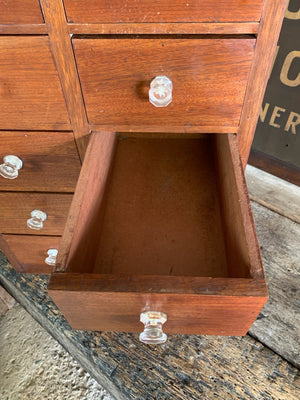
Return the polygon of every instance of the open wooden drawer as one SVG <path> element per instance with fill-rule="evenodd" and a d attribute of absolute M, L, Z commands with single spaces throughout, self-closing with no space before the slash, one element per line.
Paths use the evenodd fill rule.
<path fill-rule="evenodd" d="M 140 318 L 151 317 L 146 323 L 146 330 L 154 324 L 158 315 L 166 314 L 167 321 L 163 326 L 164 332 L 192 334 L 231 335 L 245 335 L 267 299 L 267 291 L 245 182 L 239 156 L 236 136 L 232 134 L 197 134 L 185 136 L 177 134 L 116 134 L 109 131 L 92 134 L 86 155 L 58 255 L 56 272 L 52 274 L 48 288 L 51 296 L 74 329 L 137 332 L 143 330 Z M 157 324 L 160 331 L 165 318 Z"/>

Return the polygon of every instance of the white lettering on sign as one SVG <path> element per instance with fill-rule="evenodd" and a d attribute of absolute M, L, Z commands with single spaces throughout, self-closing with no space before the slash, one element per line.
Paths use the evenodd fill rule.
<path fill-rule="evenodd" d="M 296 58 L 300 58 L 300 51 L 294 51 L 290 52 L 286 57 L 281 70 L 280 77 L 281 82 L 286 85 L 291 87 L 295 87 L 299 85 L 300 85 L 300 72 L 297 77 L 293 80 L 288 78 L 288 74 L 293 61 Z"/>
<path fill-rule="evenodd" d="M 296 127 L 300 125 L 300 114 L 293 112 L 289 112 L 287 120 L 286 119 L 286 114 L 285 114 L 287 110 L 283 108 L 278 106 L 274 106 L 272 110 L 269 103 L 265 103 L 262 107 L 260 113 L 260 120 L 263 124 L 265 121 L 269 110 L 272 111 L 270 118 L 268 124 L 273 127 L 280 128 L 284 127 L 284 131 L 289 132 L 296 135 Z"/>
<path fill-rule="evenodd" d="M 292 111 L 289 115 L 287 122 L 285 126 L 284 130 L 288 132 L 291 128 L 293 134 L 296 134 L 296 126 L 300 124 L 300 114 L 297 114 L 293 112 Z"/>
<path fill-rule="evenodd" d="M 300 19 L 300 8 L 299 10 L 295 12 L 289 11 L 289 7 L 287 7 L 285 14 L 285 18 L 293 20 L 296 20 Z"/>
<path fill-rule="evenodd" d="M 273 112 L 270 119 L 269 125 L 275 127 L 280 128 L 280 124 L 276 124 L 275 121 L 275 119 L 281 117 L 280 112 L 285 112 L 286 110 L 280 107 L 276 106 L 275 106 L 273 110 Z"/>

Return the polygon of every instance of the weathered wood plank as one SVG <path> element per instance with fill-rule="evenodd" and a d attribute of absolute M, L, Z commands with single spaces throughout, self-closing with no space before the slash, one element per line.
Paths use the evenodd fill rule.
<path fill-rule="evenodd" d="M 247 165 L 246 174 L 245 173 L 250 199 L 296 222 L 300 223 L 300 187 L 287 182 L 266 172 L 249 165 Z"/>
<path fill-rule="evenodd" d="M 258 238 L 260 244 L 262 257 L 269 293 L 269 299 L 256 321 L 250 330 L 250 334 L 286 359 L 294 365 L 300 368 L 300 316 L 299 312 L 300 306 L 300 226 L 294 222 L 275 213 L 257 204 L 252 203 L 253 212 L 255 221 Z"/>

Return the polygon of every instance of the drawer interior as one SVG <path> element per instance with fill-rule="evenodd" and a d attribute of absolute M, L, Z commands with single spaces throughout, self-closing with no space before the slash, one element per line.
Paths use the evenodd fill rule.
<path fill-rule="evenodd" d="M 154 136 L 122 134 L 116 136 L 114 148 L 106 180 L 103 185 L 103 195 L 101 201 L 94 201 L 91 210 L 84 210 L 90 214 L 82 232 L 78 232 L 77 248 L 72 251 L 66 267 L 69 272 L 84 272 L 100 274 L 117 274 L 218 277 L 232 277 L 247 278 L 250 273 L 250 263 L 246 238 L 229 146 L 224 146 L 228 141 L 227 135 L 197 135 L 191 138 L 174 135 L 158 135 Z M 240 233 L 233 238 L 232 231 Z"/>
<path fill-rule="evenodd" d="M 49 293 L 74 329 L 138 332 L 141 328 L 139 320 L 141 312 L 147 310 L 164 312 L 168 317 L 165 329 L 168 333 L 244 335 L 255 319 L 268 297 L 244 178 L 238 150 L 237 137 L 231 134 L 165 134 L 100 132 L 92 134 L 78 182 L 65 230 L 59 248 L 55 272 L 51 276 L 48 288 Z"/>

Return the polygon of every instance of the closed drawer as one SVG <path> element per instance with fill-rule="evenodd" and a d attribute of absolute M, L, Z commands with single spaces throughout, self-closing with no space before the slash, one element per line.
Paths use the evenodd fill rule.
<path fill-rule="evenodd" d="M 38 0 L 0 0 L 0 11 L 1 9 L 0 18 L 0 24 L 39 24 L 44 22 L 41 12 Z"/>
<path fill-rule="evenodd" d="M 126 0 L 126 7 L 123 0 L 114 0 L 113 5 L 104 0 L 64 0 L 67 17 L 69 22 L 84 23 L 108 23 L 131 22 L 141 23 L 158 22 L 229 22 L 260 21 L 263 0 L 222 0 L 217 2 L 213 0 L 198 1 L 194 0 L 189 1 L 177 0 L 173 1 L 169 0 L 156 0 L 152 1 L 146 0 Z"/>
<path fill-rule="evenodd" d="M 48 249 L 58 249 L 60 237 L 46 236 L 37 236 L 15 235 L 0 235 L 0 247 L 5 253 L 11 264 L 18 272 L 25 273 L 49 274 L 53 271 L 54 267 L 46 263 L 45 261 L 48 256 Z"/>
<path fill-rule="evenodd" d="M 73 194 L 33 193 L 11 192 L 0 192 L 0 233 L 6 233 L 40 235 L 62 235 Z M 46 213 L 46 219 L 43 221 L 42 226 L 39 230 L 35 229 L 30 229 L 27 225 L 27 220 L 31 218 L 31 211 L 38 210 Z"/>
<path fill-rule="evenodd" d="M 0 190 L 17 191 L 70 192 L 74 192 L 81 165 L 79 159 L 72 132 L 62 132 L 0 131 Z M 9 158 L 5 164 L 6 155 L 13 155 L 18 157 L 21 161 L 21 168 L 17 170 L 18 166 L 10 168 Z"/>
<path fill-rule="evenodd" d="M 180 138 L 176 135 L 134 136 L 105 132 L 92 135 L 84 162 L 68 220 L 58 253 L 57 272 L 52 274 L 48 288 L 50 294 L 71 325 L 76 329 L 138 332 L 142 330 L 140 314 L 147 311 L 160 312 L 168 315 L 164 331 L 172 333 L 226 335 L 245 335 L 268 297 L 244 178 L 238 152 L 237 137 L 231 134 L 199 135 L 195 138 Z"/>
<path fill-rule="evenodd" d="M 197 38 L 183 39 L 170 38 L 166 39 L 105 39 L 101 39 L 77 39 L 73 41 L 77 63 L 89 121 L 95 129 L 107 128 L 112 130 L 153 131 L 182 132 L 186 131 L 205 132 L 237 132 L 247 80 L 255 43 L 255 39 L 201 39 Z M 173 101 L 165 107 L 156 107 L 149 102 L 149 90 L 151 79 L 165 74 L 173 83 Z"/>
<path fill-rule="evenodd" d="M 55 130 L 70 130 L 70 126 L 62 91 L 57 72 L 55 68 L 49 46 L 49 42 L 47 37 L 38 37 L 30 36 L 26 37 L 16 36 L 0 36 L 0 100 L 1 104 L 0 113 L 0 123 L 1 129 L 29 129 L 40 130 L 44 129 Z"/>

